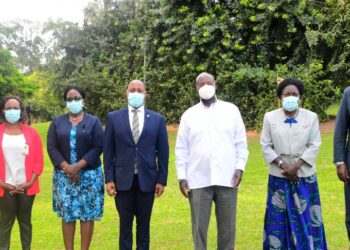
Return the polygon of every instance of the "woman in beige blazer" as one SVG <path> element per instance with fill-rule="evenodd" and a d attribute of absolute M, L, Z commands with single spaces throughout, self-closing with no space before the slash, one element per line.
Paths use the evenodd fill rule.
<path fill-rule="evenodd" d="M 287 78 L 281 82 L 277 88 L 277 96 L 281 100 L 282 108 L 265 113 L 262 132 L 260 141 L 265 161 L 269 166 L 269 176 L 267 198 L 267 204 L 265 216 L 263 249 L 327 249 L 321 211 L 320 199 L 316 175 L 315 161 L 321 144 L 319 125 L 317 114 L 300 107 L 300 101 L 306 90 L 302 82 L 293 78 Z"/>

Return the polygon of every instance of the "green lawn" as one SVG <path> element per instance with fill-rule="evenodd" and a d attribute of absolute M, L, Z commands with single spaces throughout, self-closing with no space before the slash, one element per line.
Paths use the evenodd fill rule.
<path fill-rule="evenodd" d="M 326 111 L 327 115 L 331 117 L 335 117 L 337 114 L 339 107 L 340 103 L 333 103 L 331 106 L 330 105 Z"/>
<path fill-rule="evenodd" d="M 249 159 L 240 189 L 238 201 L 236 249 L 253 250 L 262 248 L 263 223 L 268 172 L 262 157 L 258 138 L 249 138 Z M 178 189 L 175 172 L 174 159 L 174 146 L 176 134 L 172 131 L 169 135 L 171 150 L 168 185 L 163 196 L 155 201 L 151 224 L 151 249 L 180 250 L 193 249 L 191 234 L 190 212 L 188 201 L 184 199 Z M 329 249 L 333 250 L 342 249 L 347 249 L 348 245 L 344 221 L 344 204 L 343 185 L 337 179 L 334 166 L 332 164 L 332 132 L 322 134 L 323 142 L 317 163 L 318 174 L 326 233 Z M 32 249 L 36 250 L 53 249 L 63 249 L 63 242 L 61 230 L 61 221 L 52 211 L 51 183 L 52 167 L 46 153 L 45 160 L 45 169 L 41 179 L 41 192 L 36 198 L 33 210 L 33 240 Z M 113 199 L 105 196 L 105 211 L 102 221 L 95 224 L 95 230 L 92 242 L 91 249 L 118 249 L 118 218 Z M 213 214 L 209 230 L 208 249 L 216 249 L 216 230 L 215 219 Z M 17 224 L 12 235 L 11 249 L 21 249 Z M 46 145 L 46 132 L 48 124 L 36 124 L 35 126 L 40 132 Z M 75 248 L 80 249 L 79 230 L 77 230 Z"/>

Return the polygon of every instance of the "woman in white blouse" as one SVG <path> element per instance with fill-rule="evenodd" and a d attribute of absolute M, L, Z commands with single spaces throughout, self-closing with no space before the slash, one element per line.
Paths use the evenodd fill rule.
<path fill-rule="evenodd" d="M 35 196 L 39 191 L 39 185 L 38 178 L 43 169 L 43 152 L 42 143 L 39 135 L 34 128 L 32 128 L 25 124 L 26 118 L 24 111 L 24 106 L 19 98 L 11 96 L 7 96 L 2 101 L 0 105 L 0 117 L 1 121 L 0 126 L 0 249 L 10 249 L 10 243 L 11 231 L 16 217 L 19 224 L 22 249 L 31 249 L 32 234 L 31 213 Z"/>
<path fill-rule="evenodd" d="M 316 175 L 315 161 L 321 144 L 319 125 L 317 114 L 300 107 L 301 98 L 306 91 L 302 82 L 293 78 L 287 78 L 281 82 L 277 88 L 277 95 L 282 103 L 282 108 L 265 113 L 262 132 L 260 141 L 265 161 L 269 166 L 269 176 L 267 198 L 267 202 L 264 225 L 264 234 L 263 249 L 327 249 L 324 228 L 322 219 L 320 199 Z"/>

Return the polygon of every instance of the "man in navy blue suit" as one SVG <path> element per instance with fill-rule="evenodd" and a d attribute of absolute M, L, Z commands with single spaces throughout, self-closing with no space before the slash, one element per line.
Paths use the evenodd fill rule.
<path fill-rule="evenodd" d="M 144 83 L 138 80 L 134 80 L 129 83 L 127 91 L 128 103 L 128 107 L 112 112 L 108 114 L 104 140 L 104 164 L 106 187 L 108 195 L 115 197 L 115 201 L 120 220 L 119 250 L 132 250 L 132 230 L 134 215 L 136 218 L 136 242 L 138 250 L 144 250 L 149 249 L 150 241 L 149 230 L 150 232 L 150 221 L 154 198 L 162 195 L 167 182 L 169 151 L 168 139 L 165 119 L 163 116 L 144 107 L 144 102 L 146 95 L 146 91 Z"/>
<path fill-rule="evenodd" d="M 334 134 L 334 156 L 333 161 L 337 168 L 337 174 L 339 179 L 344 182 L 345 202 L 345 211 L 346 209 L 345 221 L 349 242 L 350 240 L 350 185 L 349 178 L 350 156 L 350 99 L 350 87 L 347 87 L 344 91 L 343 97 L 337 114 L 336 123 Z"/>

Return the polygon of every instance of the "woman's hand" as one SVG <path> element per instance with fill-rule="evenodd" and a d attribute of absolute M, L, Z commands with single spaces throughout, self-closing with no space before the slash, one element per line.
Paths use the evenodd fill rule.
<path fill-rule="evenodd" d="M 71 165 L 70 164 L 66 165 L 63 169 L 63 170 L 68 177 L 71 178 L 73 176 L 77 175 L 78 172 L 79 174 L 80 168 L 78 166 L 74 165 Z"/>
<path fill-rule="evenodd" d="M 0 185 L 0 187 L 4 188 L 5 190 L 10 192 L 11 191 L 15 190 L 16 188 L 16 186 L 8 183 L 1 182 Z"/>
<path fill-rule="evenodd" d="M 31 187 L 33 184 L 34 183 L 30 182 L 28 183 L 24 183 L 17 186 L 16 185 L 16 189 L 23 192 L 25 190 Z"/>
<path fill-rule="evenodd" d="M 72 175 L 69 177 L 72 182 L 76 183 L 80 181 L 80 175 L 78 174 L 74 175 Z"/>
<path fill-rule="evenodd" d="M 297 176 L 298 166 L 293 164 L 294 165 L 289 165 L 285 163 L 284 162 L 281 166 L 282 172 L 281 170 L 281 174 L 285 176 L 287 178 L 293 183 L 298 183 L 299 181 L 299 177 Z"/>

